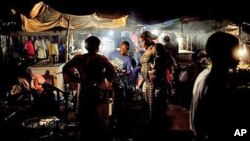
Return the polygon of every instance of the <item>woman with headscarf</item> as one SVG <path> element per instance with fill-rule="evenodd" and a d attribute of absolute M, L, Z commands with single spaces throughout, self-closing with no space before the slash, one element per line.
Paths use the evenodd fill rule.
<path fill-rule="evenodd" d="M 154 44 L 155 44 L 153 40 L 157 39 L 158 37 L 150 32 L 149 31 L 145 31 L 141 34 L 140 39 L 142 46 L 145 50 L 145 51 L 141 57 L 140 59 L 141 65 L 141 72 L 143 80 L 139 85 L 139 87 L 143 87 L 141 86 L 144 85 L 146 89 L 144 97 L 144 99 L 146 102 L 149 109 L 148 108 L 149 119 L 152 119 L 152 98 L 154 89 L 153 84 L 149 77 L 149 73 L 151 69 L 151 65 L 153 64 L 154 57 L 153 50 Z M 143 84 L 144 83 L 146 84 Z"/>
<path fill-rule="evenodd" d="M 165 134 L 162 129 L 166 127 L 165 124 L 165 119 L 167 107 L 167 103 L 166 78 L 166 73 L 167 65 L 169 60 L 167 58 L 168 55 L 163 45 L 159 43 L 154 43 L 153 39 L 154 41 L 158 37 L 147 31 L 146 31 L 141 34 L 140 38 L 141 38 L 142 45 L 145 50 L 144 54 L 142 55 L 140 59 L 141 63 L 141 72 L 144 82 L 144 86 L 146 87 L 145 96 L 149 114 L 150 125 L 150 127 L 151 125 L 149 138 L 151 138 L 157 140 L 162 140 L 164 137 L 165 139 L 164 134 Z"/>

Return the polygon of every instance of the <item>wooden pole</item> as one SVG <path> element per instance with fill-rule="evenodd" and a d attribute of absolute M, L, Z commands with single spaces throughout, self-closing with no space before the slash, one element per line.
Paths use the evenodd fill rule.
<path fill-rule="evenodd" d="M 68 21 L 68 25 L 66 35 L 67 44 L 66 49 L 66 62 L 68 62 L 69 56 L 69 52 L 68 54 L 70 42 L 69 39 L 69 30 L 71 18 L 71 16 L 70 16 Z"/>

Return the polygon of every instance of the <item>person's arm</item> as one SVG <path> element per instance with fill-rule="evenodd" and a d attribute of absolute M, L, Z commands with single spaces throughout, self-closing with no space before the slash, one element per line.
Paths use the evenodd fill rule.
<path fill-rule="evenodd" d="M 176 66 L 177 66 L 176 60 L 175 60 L 171 54 L 169 54 L 169 58 L 171 62 L 173 67 Z"/>
<path fill-rule="evenodd" d="M 148 50 L 149 54 L 150 54 L 149 63 L 151 69 L 152 69 L 156 66 L 155 65 L 156 56 L 154 52 L 154 46 L 152 49 Z"/>
<path fill-rule="evenodd" d="M 44 91 L 43 90 L 42 84 L 44 84 L 46 80 L 45 79 L 42 75 L 33 75 L 33 81 L 34 89 L 40 92 Z"/>
<path fill-rule="evenodd" d="M 136 89 L 142 89 L 144 81 L 145 81 L 141 76 L 139 80 L 138 78 L 138 83 L 136 87 Z"/>
<path fill-rule="evenodd" d="M 30 85 L 26 79 L 24 78 L 18 77 L 18 83 L 26 89 L 26 90 L 30 90 Z"/>
<path fill-rule="evenodd" d="M 63 70 L 64 78 L 66 82 L 69 81 L 80 82 L 80 78 L 73 73 L 71 69 L 73 68 L 77 68 L 77 66 L 79 63 L 80 56 L 76 56 L 64 65 Z"/>
<path fill-rule="evenodd" d="M 104 64 L 105 70 L 105 75 L 108 81 L 111 82 L 113 81 L 115 74 L 115 70 L 114 66 L 110 63 L 106 57 L 103 57 Z"/>
<path fill-rule="evenodd" d="M 126 72 L 123 73 L 124 76 L 129 76 L 131 74 L 132 70 L 131 71 L 132 67 L 131 62 L 129 58 L 128 61 L 126 63 Z"/>

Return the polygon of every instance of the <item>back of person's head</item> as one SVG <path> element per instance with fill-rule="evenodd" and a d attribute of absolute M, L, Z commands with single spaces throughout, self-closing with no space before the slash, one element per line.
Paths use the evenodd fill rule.
<path fill-rule="evenodd" d="M 164 56 L 164 54 L 165 56 L 167 52 L 166 51 L 165 47 L 160 43 L 156 43 L 154 46 L 154 54 L 160 57 Z"/>
<path fill-rule="evenodd" d="M 166 35 L 166 37 L 165 35 L 163 39 L 164 43 L 166 43 L 170 42 L 170 36 Z"/>
<path fill-rule="evenodd" d="M 101 42 L 99 38 L 95 36 L 91 36 L 86 39 L 85 40 L 85 47 L 89 53 L 96 53 L 96 50 L 99 50 L 99 46 Z"/>
<path fill-rule="evenodd" d="M 136 66 L 136 62 L 134 58 L 131 60 L 131 64 L 134 69 Z"/>
<path fill-rule="evenodd" d="M 224 65 L 236 65 L 231 63 L 236 63 L 237 60 L 235 56 L 234 55 L 235 50 L 239 45 L 239 40 L 234 36 L 230 34 L 223 32 L 219 31 L 211 35 L 208 39 L 206 45 L 206 51 L 208 56 L 212 61 L 213 64 L 216 63 Z"/>

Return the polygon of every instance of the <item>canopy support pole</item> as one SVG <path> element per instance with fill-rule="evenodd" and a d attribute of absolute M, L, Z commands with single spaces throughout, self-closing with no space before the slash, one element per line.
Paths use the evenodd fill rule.
<path fill-rule="evenodd" d="M 68 62 L 69 58 L 69 51 L 68 53 L 70 44 L 69 35 L 69 30 L 71 18 L 71 16 L 70 16 L 68 21 L 68 25 L 66 35 L 67 44 L 66 49 L 66 62 Z"/>

